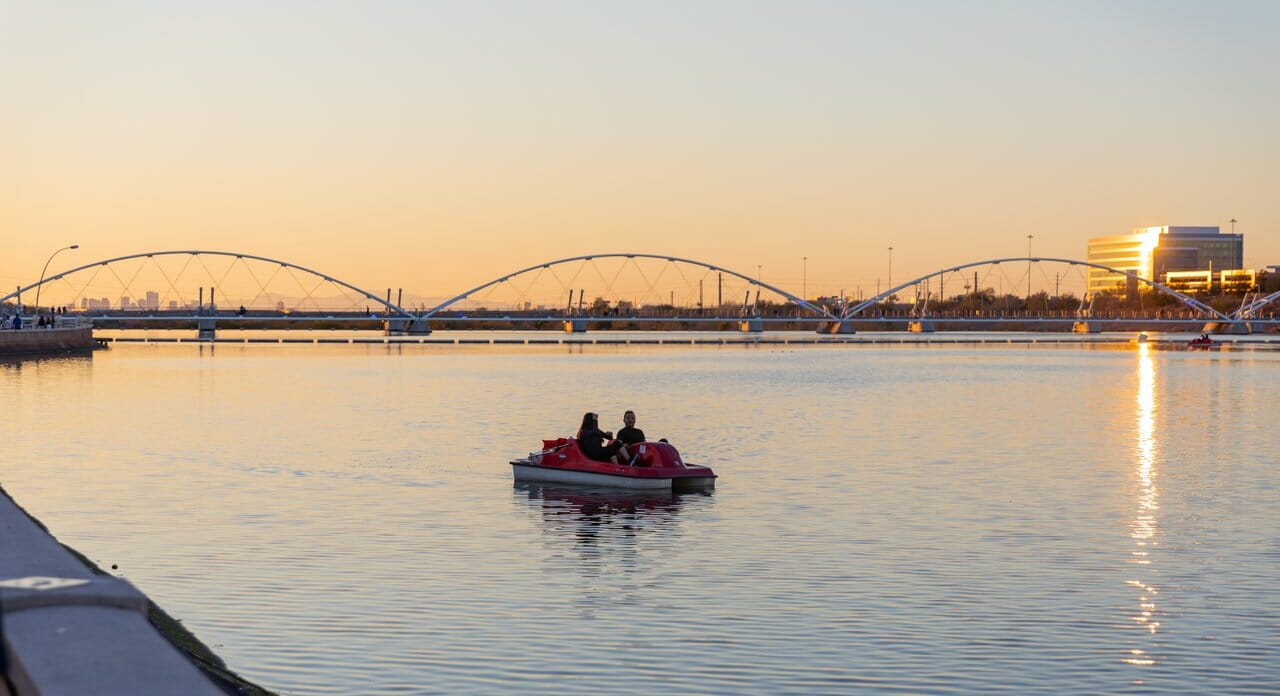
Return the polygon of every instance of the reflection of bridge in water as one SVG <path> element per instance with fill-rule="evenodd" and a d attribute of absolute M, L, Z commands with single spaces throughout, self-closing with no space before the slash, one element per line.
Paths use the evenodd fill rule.
<path fill-rule="evenodd" d="M 208 338 L 219 328 L 383 328 L 389 333 L 428 334 L 434 328 L 561 329 L 577 333 L 593 329 L 727 330 L 808 329 L 828 333 L 851 333 L 861 329 L 904 329 L 912 331 L 1001 329 L 1099 331 L 1104 328 L 1185 330 L 1245 333 L 1280 323 L 1270 310 L 1280 293 L 1240 295 L 1237 307 L 1227 312 L 1162 283 L 1107 266 L 1072 259 L 1033 257 L 989 259 L 944 268 L 868 296 L 804 298 L 778 285 L 712 263 L 658 254 L 606 253 L 552 260 L 505 274 L 438 302 L 404 301 L 403 290 L 378 294 L 318 271 L 281 260 L 249 254 L 216 251 L 186 250 L 150 252 L 106 259 L 50 275 L 0 298 L 0 302 L 21 302 L 23 293 L 39 290 L 52 306 L 62 306 L 102 328 L 196 328 Z M 1124 292 L 1095 294 L 1086 289 L 1089 268 L 1115 274 Z"/>

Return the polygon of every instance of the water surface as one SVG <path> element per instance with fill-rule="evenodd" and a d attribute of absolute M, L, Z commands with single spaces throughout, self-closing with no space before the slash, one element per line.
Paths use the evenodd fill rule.
<path fill-rule="evenodd" d="M 0 364 L 0 407 L 8 418 L 0 482 L 62 540 L 135 583 L 217 650 L 235 671 L 283 693 L 833 693 L 837 692 L 1262 693 L 1280 689 L 1274 655 L 1280 633 L 1280 516 L 1273 408 L 1280 386 L 1280 354 L 1262 347 L 1202 353 L 1109 346 L 422 346 L 119 345 L 88 358 Z M 631 407 L 650 437 L 668 436 L 689 461 L 709 464 L 722 476 L 714 493 L 678 495 L 513 485 L 507 463 L 547 438 L 573 432 L 583 410 L 597 410 L 611 429 Z"/>

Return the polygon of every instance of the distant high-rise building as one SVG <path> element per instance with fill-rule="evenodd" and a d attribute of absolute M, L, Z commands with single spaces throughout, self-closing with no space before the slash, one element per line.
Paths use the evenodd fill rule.
<path fill-rule="evenodd" d="M 1243 268 L 1243 234 L 1222 233 L 1218 227 L 1160 226 L 1135 229 L 1132 234 L 1089 238 L 1086 261 L 1135 274 L 1143 278 L 1159 282 L 1166 273 L 1173 271 L 1227 270 Z M 1121 289 L 1136 290 L 1136 282 L 1124 275 L 1096 268 L 1089 268 L 1088 289 L 1092 291 Z"/>
<path fill-rule="evenodd" d="M 145 294 L 146 309 L 154 311 L 159 309 L 159 296 L 157 292 L 153 291 L 147 291 Z"/>
<path fill-rule="evenodd" d="M 123 310 L 126 309 L 130 309 L 132 306 L 132 301 L 130 297 L 126 295 L 127 296 L 121 296 L 119 300 L 119 308 Z"/>

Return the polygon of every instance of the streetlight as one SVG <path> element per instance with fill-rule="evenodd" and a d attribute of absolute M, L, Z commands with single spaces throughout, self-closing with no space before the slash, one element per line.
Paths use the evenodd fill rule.
<path fill-rule="evenodd" d="M 807 255 L 801 258 L 803 262 L 802 289 L 802 299 L 807 300 Z"/>
<path fill-rule="evenodd" d="M 892 257 L 893 247 L 889 245 L 888 250 L 888 265 L 887 284 L 888 288 L 892 288 Z"/>
<path fill-rule="evenodd" d="M 36 312 L 39 313 L 40 306 L 39 301 L 40 292 L 43 284 L 45 273 L 47 270 L 49 264 L 57 254 L 59 254 L 61 251 L 78 249 L 78 244 L 73 244 L 66 247 L 61 248 L 52 253 L 46 262 L 42 270 L 39 283 L 37 286 L 37 293 L 35 305 Z"/>

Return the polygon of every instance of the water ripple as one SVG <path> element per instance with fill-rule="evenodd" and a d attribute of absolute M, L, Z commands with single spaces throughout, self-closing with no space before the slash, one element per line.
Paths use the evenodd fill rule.
<path fill-rule="evenodd" d="M 0 473 L 6 488 L 69 543 L 138 584 L 249 677 L 288 694 L 589 693 L 823 694 L 828 693 L 1277 693 L 1280 677 L 1272 661 L 1280 618 L 1280 543 L 1274 522 L 1280 486 L 1268 412 L 1280 383 L 1280 356 L 1193 356 L 1162 352 L 970 348 L 644 349 L 509 352 L 218 347 L 216 358 L 182 347 L 121 346 L 84 363 L 53 363 L 5 374 L 0 400 L 15 432 L 40 432 L 51 423 L 76 423 L 51 438 L 11 438 Z M 612 413 L 634 407 L 650 435 L 671 437 L 689 459 L 713 465 L 723 476 L 714 493 L 674 495 L 512 484 L 506 460 L 536 446 L 539 437 L 570 432 L 586 408 Z M 635 387 L 620 404 L 611 396 L 621 378 Z"/>

